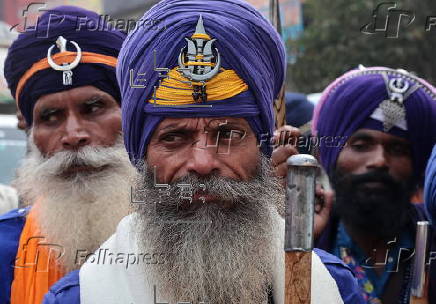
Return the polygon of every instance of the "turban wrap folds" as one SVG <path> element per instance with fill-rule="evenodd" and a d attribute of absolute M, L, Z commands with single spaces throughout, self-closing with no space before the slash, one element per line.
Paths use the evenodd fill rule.
<path fill-rule="evenodd" d="M 120 86 L 123 101 L 122 108 L 124 139 L 127 150 L 133 163 L 144 158 L 148 142 L 158 124 L 166 117 L 245 117 L 258 137 L 272 135 L 274 126 L 273 100 L 277 97 L 284 81 L 285 69 L 285 52 L 283 44 L 278 34 L 268 21 L 258 11 L 242 0 L 164 0 L 152 7 L 141 19 L 138 26 L 127 38 L 120 53 L 117 70 L 117 76 Z M 213 107 L 155 107 L 150 101 L 153 97 L 154 88 L 160 80 L 159 73 L 155 68 L 167 68 L 171 70 L 178 67 L 178 57 L 188 38 L 194 33 L 201 14 L 205 31 L 211 38 L 216 40 L 213 44 L 213 48 L 217 48 L 221 56 L 221 67 L 227 70 L 232 70 L 248 85 L 248 89 L 234 96 L 220 100 L 212 100 L 202 103 Z M 129 81 L 130 71 L 136 76 L 134 84 L 143 88 L 132 87 Z M 267 155 L 272 151 L 265 145 L 261 149 Z M 154 53 L 156 58 L 154 63 Z"/>
<path fill-rule="evenodd" d="M 42 95 L 54 93 L 82 86 L 92 85 L 114 97 L 117 101 L 121 100 L 115 72 L 116 59 L 123 41 L 127 35 L 102 23 L 101 17 L 97 13 L 73 6 L 59 6 L 44 13 L 39 18 L 36 26 L 30 27 L 18 36 L 9 49 L 5 64 L 5 77 L 12 94 L 15 98 L 19 107 L 29 127 L 33 120 L 32 114 L 35 103 Z M 102 63 L 97 58 L 97 63 L 81 63 L 73 69 L 72 85 L 63 85 L 62 71 L 57 71 L 49 67 L 36 72 L 23 82 L 22 78 L 34 65 L 47 57 L 47 51 L 56 41 L 59 36 L 63 36 L 66 40 L 76 42 L 81 49 L 82 53 L 86 52 L 106 58 L 113 58 L 114 65 Z M 76 52 L 75 47 L 67 41 L 67 51 Z M 52 54 L 60 51 L 55 47 Z"/>
<path fill-rule="evenodd" d="M 383 131 L 383 125 L 380 121 L 370 118 L 374 111 L 385 100 L 390 99 L 382 72 L 387 74 L 389 79 L 403 77 L 412 85 L 419 85 L 417 89 L 404 100 L 405 118 L 407 125 L 407 131 L 394 127 L 387 133 L 405 138 L 411 142 L 415 182 L 423 182 L 425 166 L 436 140 L 436 93 L 435 88 L 422 79 L 413 76 L 407 77 L 407 73 L 382 67 L 374 67 L 350 71 L 337 79 L 325 89 L 315 109 L 313 123 L 313 135 L 318 136 L 321 141 L 319 148 L 322 165 L 330 175 L 334 172 L 337 159 L 347 138 L 360 128 L 365 128 Z M 322 138 L 341 136 L 345 140 L 332 146 L 322 144 Z"/>
<path fill-rule="evenodd" d="M 436 144 L 433 149 L 433 152 L 428 163 L 426 171 L 425 184 L 425 190 L 424 199 L 427 209 L 431 216 L 433 223 L 435 223 L 436 219 Z"/>

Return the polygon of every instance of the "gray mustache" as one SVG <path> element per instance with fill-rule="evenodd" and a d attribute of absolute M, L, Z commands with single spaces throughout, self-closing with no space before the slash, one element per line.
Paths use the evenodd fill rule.
<path fill-rule="evenodd" d="M 64 151 L 58 152 L 48 158 L 44 158 L 38 169 L 45 174 L 55 175 L 59 175 L 69 168 L 77 166 L 84 166 L 98 168 L 105 166 L 115 166 L 120 163 L 120 159 L 127 157 L 123 149 L 122 150 L 118 144 L 110 147 L 95 147 L 87 146 L 78 151 Z"/>

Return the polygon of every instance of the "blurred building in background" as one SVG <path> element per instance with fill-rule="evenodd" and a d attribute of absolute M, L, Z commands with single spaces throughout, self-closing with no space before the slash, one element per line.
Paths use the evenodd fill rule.
<path fill-rule="evenodd" d="M 289 64 L 293 64 L 296 60 L 296 56 L 297 52 L 293 49 L 294 43 L 301 35 L 304 29 L 303 22 L 303 6 L 304 0 L 279 0 L 280 12 L 280 16 L 281 30 L 282 38 L 286 45 L 287 53 L 287 60 Z M 270 0 L 246 0 L 262 13 L 269 20 L 270 12 Z"/>

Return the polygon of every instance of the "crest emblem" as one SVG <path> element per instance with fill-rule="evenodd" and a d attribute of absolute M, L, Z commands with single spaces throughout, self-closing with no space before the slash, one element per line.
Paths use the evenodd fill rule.
<path fill-rule="evenodd" d="M 197 23 L 195 32 L 190 39 L 186 38 L 187 46 L 182 48 L 178 58 L 179 70 L 183 75 L 185 77 L 194 82 L 201 82 L 203 85 L 194 85 L 193 97 L 196 102 L 200 99 L 204 102 L 208 100 L 207 98 L 205 82 L 211 79 L 218 74 L 221 64 L 221 59 L 218 49 L 212 47 L 216 39 L 212 39 L 206 32 L 204 28 L 201 14 Z"/>
<path fill-rule="evenodd" d="M 54 49 L 55 45 L 52 45 L 48 50 L 47 55 L 47 59 L 50 66 L 55 70 L 59 71 L 63 71 L 63 85 L 72 85 L 72 77 L 73 73 L 72 71 L 79 63 L 81 59 L 82 55 L 81 50 L 78 44 L 73 41 L 69 42 L 74 45 L 76 49 L 76 56 L 72 63 L 64 63 L 61 65 L 56 64 L 52 58 L 52 50 Z M 56 41 L 57 48 L 60 50 L 60 53 L 67 51 L 66 45 L 68 41 L 60 35 Z"/>
<path fill-rule="evenodd" d="M 379 106 L 383 113 L 384 118 L 383 123 L 384 131 L 387 132 L 401 121 L 405 121 L 406 113 L 403 102 L 405 98 L 404 99 L 404 95 L 407 91 L 411 85 L 403 78 L 399 77 L 397 78 L 389 79 L 388 86 L 389 99 L 382 102 Z"/>

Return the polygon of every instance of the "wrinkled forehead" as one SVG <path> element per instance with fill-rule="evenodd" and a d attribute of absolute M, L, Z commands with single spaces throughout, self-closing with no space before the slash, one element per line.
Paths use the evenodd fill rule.
<path fill-rule="evenodd" d="M 205 130 L 205 131 L 224 127 L 227 129 L 231 129 L 233 127 L 238 129 L 242 128 L 249 132 L 253 133 L 253 131 L 245 118 L 231 117 L 207 117 L 185 118 L 173 118 L 169 117 L 162 120 L 156 128 L 156 132 L 173 129 Z"/>

